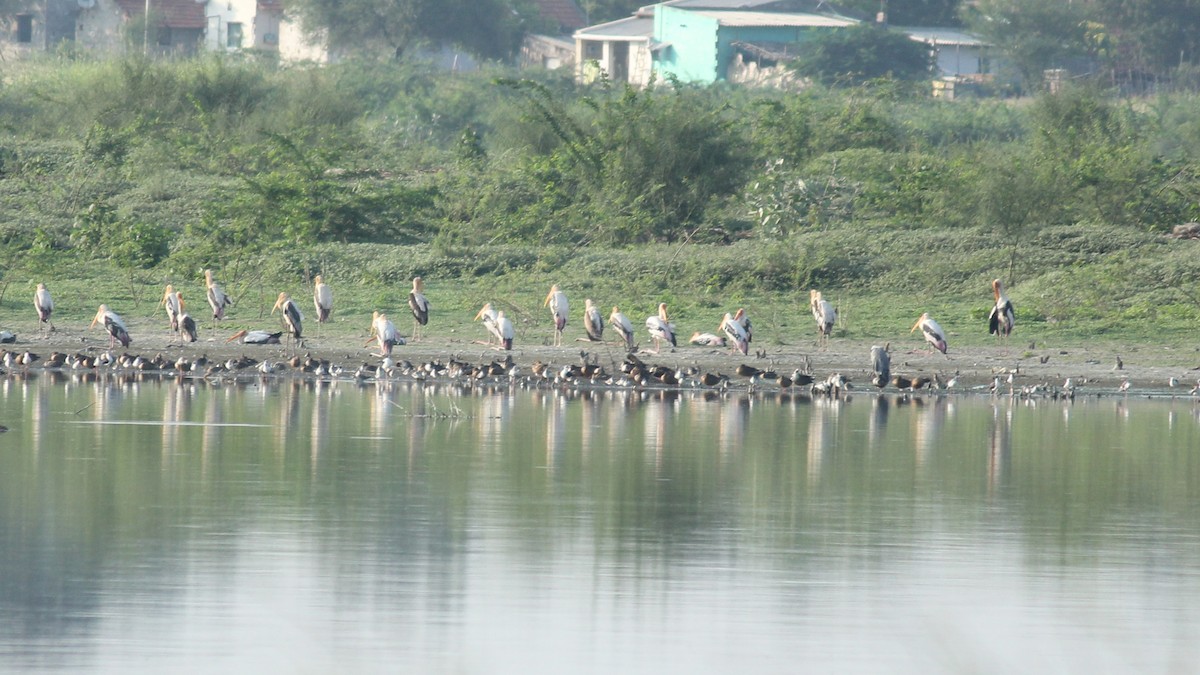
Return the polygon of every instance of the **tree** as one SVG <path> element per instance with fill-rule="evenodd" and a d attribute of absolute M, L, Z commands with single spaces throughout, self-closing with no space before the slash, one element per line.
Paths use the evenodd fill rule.
<path fill-rule="evenodd" d="M 523 0 L 293 0 L 290 6 L 299 14 L 303 29 L 309 34 L 323 36 L 332 48 L 356 51 L 387 50 L 398 58 L 413 47 L 423 43 L 448 43 L 457 45 L 479 56 L 487 58 L 505 58 L 515 53 L 523 32 L 522 16 L 534 16 Z"/>
<path fill-rule="evenodd" d="M 1200 58 L 1200 3 L 1195 0 L 1098 0 L 1096 21 L 1105 28 L 1104 33 L 1107 43 L 1104 55 L 1117 73 L 1131 76 L 1137 73 L 1160 75 L 1177 66 L 1187 63 L 1196 64 Z"/>
<path fill-rule="evenodd" d="M 932 66 L 932 56 L 926 46 L 903 35 L 872 24 L 865 23 L 829 32 L 804 45 L 802 56 L 793 66 L 800 74 L 829 83 L 861 83 L 868 80 L 883 78 L 892 78 L 904 80 L 917 80 L 929 77 Z"/>
<path fill-rule="evenodd" d="M 997 47 L 1013 62 L 1026 83 L 1039 83 L 1045 69 L 1065 66 L 1069 59 L 1086 55 L 1086 10 L 1082 3 L 1048 2 L 1044 0 L 979 0 L 965 14 L 968 26 Z"/>

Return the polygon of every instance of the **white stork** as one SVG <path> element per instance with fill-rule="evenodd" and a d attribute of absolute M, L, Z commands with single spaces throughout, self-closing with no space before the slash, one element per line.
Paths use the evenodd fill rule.
<path fill-rule="evenodd" d="M 998 278 L 992 281 L 995 303 L 989 315 L 989 333 L 1003 339 L 1008 339 L 1015 325 L 1015 316 L 1013 304 L 1004 293 L 1002 283 Z"/>
<path fill-rule="evenodd" d="M 561 346 L 562 342 L 562 333 L 567 323 L 569 308 L 567 297 L 560 289 L 558 285 L 552 285 L 549 292 L 544 301 L 544 306 L 549 306 L 554 320 L 555 330 L 553 341 L 553 346 Z"/>
<path fill-rule="evenodd" d="M 925 341 L 942 353 L 946 354 L 948 346 L 946 340 L 945 333 L 940 325 L 930 317 L 927 312 L 922 314 L 910 331 L 910 333 L 914 331 L 918 328 L 922 330 Z"/>
<path fill-rule="evenodd" d="M 621 336 L 624 342 L 627 351 L 631 351 L 635 348 L 634 341 L 634 329 L 630 320 L 621 312 L 617 306 L 614 306 L 609 317 L 609 325 L 613 327 Z"/>
<path fill-rule="evenodd" d="M 669 342 L 673 348 L 677 346 L 676 339 L 675 327 L 668 319 L 666 303 L 660 303 L 658 309 L 658 314 L 648 317 L 645 322 L 646 327 L 656 346 L 655 351 L 656 354 L 660 351 L 662 342 Z"/>
<path fill-rule="evenodd" d="M 277 309 L 281 311 L 283 323 L 289 336 L 289 341 L 294 340 L 292 344 L 293 350 L 302 337 L 302 326 L 303 316 L 299 308 L 286 292 L 281 292 L 271 312 L 272 315 Z"/>
<path fill-rule="evenodd" d="M 120 316 L 109 310 L 105 304 L 101 304 L 98 309 L 97 313 L 88 329 L 95 327 L 96 323 L 101 323 L 110 336 L 110 350 L 114 347 L 116 342 L 119 341 L 123 347 L 128 347 L 131 341 L 129 334 L 123 321 Z"/>
<path fill-rule="evenodd" d="M 332 291 L 328 285 L 324 283 L 322 275 L 318 275 L 314 276 L 313 298 L 316 313 L 318 336 L 320 331 L 320 325 L 328 321 L 332 311 L 333 301 Z"/>
<path fill-rule="evenodd" d="M 413 341 L 419 339 L 422 334 L 421 327 L 426 325 L 428 321 L 430 305 L 424 294 L 423 279 L 419 276 L 413 278 L 412 283 L 412 289 L 409 295 L 408 300 L 409 306 L 414 318 Z"/>
<path fill-rule="evenodd" d="M 583 323 L 588 340 L 593 341 L 602 341 L 604 328 L 604 321 L 598 309 L 590 298 L 585 300 L 585 307 Z"/>
<path fill-rule="evenodd" d="M 212 315 L 214 323 L 224 318 L 225 310 L 227 306 L 232 304 L 232 300 L 228 297 L 213 279 L 213 275 L 211 270 L 207 269 L 204 272 L 206 283 L 208 301 L 212 310 Z"/>
<path fill-rule="evenodd" d="M 748 337 L 742 324 L 734 318 L 728 311 L 724 316 L 718 328 L 723 332 L 734 350 L 739 351 L 743 354 L 748 354 Z"/>
<path fill-rule="evenodd" d="M 35 291 L 34 304 L 39 317 L 39 332 L 45 331 L 42 324 L 49 324 L 51 333 L 55 330 L 50 318 L 54 308 L 54 304 L 50 294 L 43 283 L 39 283 Z"/>

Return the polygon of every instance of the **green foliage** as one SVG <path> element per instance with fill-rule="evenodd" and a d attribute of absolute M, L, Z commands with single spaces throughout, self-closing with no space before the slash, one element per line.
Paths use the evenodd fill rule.
<path fill-rule="evenodd" d="M 824 33 L 801 46 L 801 56 L 794 64 L 795 71 L 803 75 L 828 84 L 848 83 L 859 84 L 880 78 L 894 78 L 900 80 L 914 80 L 929 79 L 933 63 L 927 47 L 903 35 L 869 23 L 863 23 L 854 26 Z"/>
<path fill-rule="evenodd" d="M 1005 56 L 1015 64 L 1027 89 L 1036 89 L 1042 81 L 1042 74 L 1045 69 L 1065 67 L 1071 59 L 1086 54 L 1087 10 L 1084 3 L 1046 2 L 1042 0 L 979 0 L 963 9 L 968 27 L 999 48 Z"/>

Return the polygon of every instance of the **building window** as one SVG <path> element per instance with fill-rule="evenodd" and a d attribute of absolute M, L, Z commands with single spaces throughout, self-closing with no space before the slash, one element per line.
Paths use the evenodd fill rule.
<path fill-rule="evenodd" d="M 16 16 L 16 42 L 25 44 L 32 43 L 33 16 L 29 14 L 21 14 Z"/>
<path fill-rule="evenodd" d="M 584 42 L 583 49 L 583 60 L 598 60 L 602 57 L 603 51 L 603 47 L 602 43 L 589 41 L 590 42 Z"/>
<path fill-rule="evenodd" d="M 241 23 L 235 22 L 231 22 L 227 24 L 227 48 L 241 48 L 243 36 L 243 28 Z"/>

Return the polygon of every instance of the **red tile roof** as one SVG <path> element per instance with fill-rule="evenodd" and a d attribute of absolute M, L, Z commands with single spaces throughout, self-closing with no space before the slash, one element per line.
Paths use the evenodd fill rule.
<path fill-rule="evenodd" d="M 158 25 L 174 28 L 183 28 L 202 29 L 206 27 L 205 10 L 205 5 L 195 0 L 150 0 L 150 9 L 151 17 L 158 17 Z M 147 0 L 116 0 L 117 5 L 130 17 L 143 15 Z"/>
<path fill-rule="evenodd" d="M 556 22 L 564 34 L 573 32 L 588 25 L 585 16 L 575 0 L 535 0 L 539 13 L 544 18 Z"/>

